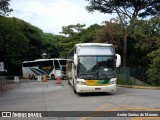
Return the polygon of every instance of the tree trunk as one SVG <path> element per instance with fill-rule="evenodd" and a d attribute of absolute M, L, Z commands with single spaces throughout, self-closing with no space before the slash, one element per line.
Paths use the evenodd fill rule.
<path fill-rule="evenodd" d="M 127 59 L 127 41 L 128 33 L 126 29 L 123 39 L 123 44 L 124 42 L 123 51 L 123 67 L 126 67 Z"/>

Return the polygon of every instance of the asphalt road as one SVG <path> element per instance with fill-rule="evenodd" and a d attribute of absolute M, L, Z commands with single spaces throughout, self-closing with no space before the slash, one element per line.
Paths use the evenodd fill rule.
<path fill-rule="evenodd" d="M 118 87 L 117 90 L 116 94 L 102 93 L 90 93 L 79 95 L 74 93 L 73 88 L 69 85 L 68 85 L 67 81 L 63 81 L 63 85 L 56 85 L 54 81 L 44 82 L 31 81 L 27 81 L 27 82 L 20 83 L 17 87 L 12 89 L 8 91 L 2 92 L 0 94 L 0 111 L 159 111 L 160 113 L 160 90 L 142 89 L 128 88 Z M 32 119 L 37 120 L 52 120 L 50 119 L 57 120 L 76 120 L 74 119 L 81 120 L 93 120 L 91 119 L 100 120 L 155 120 L 160 120 L 160 117 L 104 117 L 99 117 L 90 116 L 86 117 L 59 117 L 37 118 L 24 118 L 22 119 L 28 120 Z M 18 120 L 23 118 L 2 118 L 1 116 L 0 120 Z"/>

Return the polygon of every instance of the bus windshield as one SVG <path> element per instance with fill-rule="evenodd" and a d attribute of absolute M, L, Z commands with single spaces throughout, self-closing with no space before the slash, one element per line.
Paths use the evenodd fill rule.
<path fill-rule="evenodd" d="M 62 65 L 66 65 L 66 60 L 59 60 L 61 66 Z"/>
<path fill-rule="evenodd" d="M 78 73 L 78 77 L 82 79 L 86 79 L 90 80 L 88 79 L 94 80 L 92 79 L 97 79 L 101 80 L 108 79 L 115 77 L 115 64 L 114 57 L 113 55 L 111 56 L 94 56 L 90 57 L 82 56 L 84 57 L 79 57 Z"/>

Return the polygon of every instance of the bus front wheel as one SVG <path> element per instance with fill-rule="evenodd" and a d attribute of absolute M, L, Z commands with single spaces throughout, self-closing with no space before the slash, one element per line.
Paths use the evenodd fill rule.
<path fill-rule="evenodd" d="M 76 88 L 74 83 L 73 81 L 73 85 L 74 93 L 77 94 Z"/>
<path fill-rule="evenodd" d="M 72 84 L 68 81 L 70 80 L 67 80 L 69 85 L 70 85 Z"/>
<path fill-rule="evenodd" d="M 77 92 L 74 86 L 74 93 L 77 94 Z"/>

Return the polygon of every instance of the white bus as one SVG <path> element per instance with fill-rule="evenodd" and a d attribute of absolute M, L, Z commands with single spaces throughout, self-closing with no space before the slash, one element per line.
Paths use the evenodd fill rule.
<path fill-rule="evenodd" d="M 22 69 L 23 77 L 26 78 L 33 79 L 37 78 L 38 75 L 46 75 L 47 78 L 55 79 L 56 75 L 55 72 L 56 74 L 56 70 L 61 70 L 62 76 L 62 77 L 66 75 L 63 75 L 66 73 L 62 71 L 65 70 L 61 68 L 63 68 L 61 64 L 60 63 L 61 60 L 64 61 L 61 59 L 62 60 L 58 59 L 36 59 L 38 60 L 30 61 L 24 61 L 22 64 Z"/>
<path fill-rule="evenodd" d="M 67 65 L 66 69 L 67 73 L 66 72 L 68 83 L 73 86 L 75 93 L 95 92 L 115 92 L 116 90 L 116 80 L 117 82 L 116 73 L 116 67 L 119 67 L 121 63 L 121 59 L 120 55 L 116 54 L 115 55 L 115 51 L 113 45 L 109 44 L 93 43 L 84 43 L 80 44 L 76 44 L 75 46 L 70 52 L 67 57 Z"/>
<path fill-rule="evenodd" d="M 66 77 L 66 59 L 62 58 L 54 58 L 55 61 L 56 59 L 59 63 L 62 76 L 63 79 L 67 78 Z"/>

